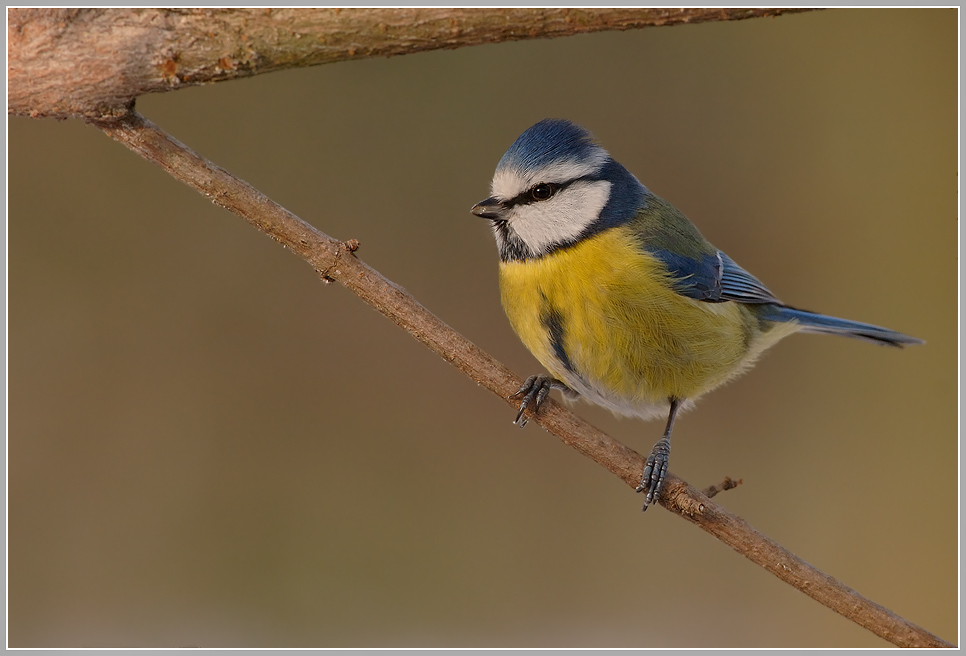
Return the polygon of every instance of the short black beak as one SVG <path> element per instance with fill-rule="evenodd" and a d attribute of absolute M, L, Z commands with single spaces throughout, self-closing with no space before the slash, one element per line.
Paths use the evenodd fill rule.
<path fill-rule="evenodd" d="M 471 213 L 482 218 L 493 220 L 497 220 L 502 218 L 505 210 L 501 203 L 495 197 L 490 197 L 478 203 L 471 208 Z"/>

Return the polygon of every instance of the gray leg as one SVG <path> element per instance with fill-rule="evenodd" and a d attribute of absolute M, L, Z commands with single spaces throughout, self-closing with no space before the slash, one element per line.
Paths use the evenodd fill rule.
<path fill-rule="evenodd" d="M 647 492 L 643 509 L 645 511 L 652 502 L 656 502 L 661 493 L 668 467 L 670 448 L 670 436 L 680 401 L 672 396 L 670 400 L 670 408 L 667 425 L 663 436 L 654 446 L 647 459 L 640 483 L 636 489 L 637 493 Z"/>

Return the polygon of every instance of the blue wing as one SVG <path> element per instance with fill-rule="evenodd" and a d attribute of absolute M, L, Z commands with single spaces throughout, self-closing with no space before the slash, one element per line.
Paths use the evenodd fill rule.
<path fill-rule="evenodd" d="M 909 344 L 922 344 L 923 340 L 877 326 L 818 314 L 785 306 L 757 279 L 739 266 L 720 250 L 713 255 L 703 255 L 700 260 L 681 255 L 662 249 L 652 249 L 648 251 L 663 262 L 673 279 L 676 291 L 683 295 L 700 301 L 713 302 L 735 301 L 740 303 L 771 306 L 761 310 L 760 317 L 773 322 L 793 321 L 801 325 L 804 332 L 836 334 L 899 347 Z"/>
<path fill-rule="evenodd" d="M 717 302 L 732 301 L 748 304 L 782 304 L 779 300 L 756 278 L 739 266 L 723 252 L 718 251 L 713 255 L 703 255 L 700 260 L 680 255 L 664 249 L 655 249 L 648 251 L 662 261 L 675 281 L 675 290 L 684 296 L 707 302 Z"/>
<path fill-rule="evenodd" d="M 725 299 L 750 304 L 781 304 L 781 301 L 777 298 L 756 278 L 738 265 L 725 254 L 719 251 L 718 256 L 722 261 L 723 265 L 722 278 L 722 295 Z"/>

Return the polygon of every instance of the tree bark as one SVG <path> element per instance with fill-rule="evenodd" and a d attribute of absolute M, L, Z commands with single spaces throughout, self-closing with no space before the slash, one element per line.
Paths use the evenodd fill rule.
<path fill-rule="evenodd" d="M 249 76 L 282 69 L 377 56 L 389 56 L 512 40 L 560 36 L 598 31 L 772 16 L 800 9 L 625 9 L 92 9 L 13 9 L 8 9 L 8 114 L 35 117 L 119 118 L 128 112 L 139 95 Z"/>

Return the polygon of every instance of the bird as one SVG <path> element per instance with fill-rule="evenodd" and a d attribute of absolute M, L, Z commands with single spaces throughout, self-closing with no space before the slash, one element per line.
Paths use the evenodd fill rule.
<path fill-rule="evenodd" d="M 499 160 L 492 180 L 490 196 L 471 207 L 471 214 L 490 221 L 499 254 L 500 299 L 513 330 L 548 373 L 530 376 L 511 398 L 521 402 L 514 422 L 522 428 L 554 389 L 569 399 L 581 397 L 621 415 L 649 419 L 666 416 L 666 428 L 648 456 L 636 491 L 645 494 L 643 511 L 660 499 L 668 469 L 671 433 L 678 413 L 692 407 L 698 398 L 748 370 L 765 350 L 795 332 L 834 334 L 897 347 L 923 343 L 920 339 L 881 327 L 797 309 L 780 301 L 764 284 L 704 238 L 684 213 L 653 193 L 616 160 L 584 128 L 564 119 L 543 119 L 522 133 Z"/>

